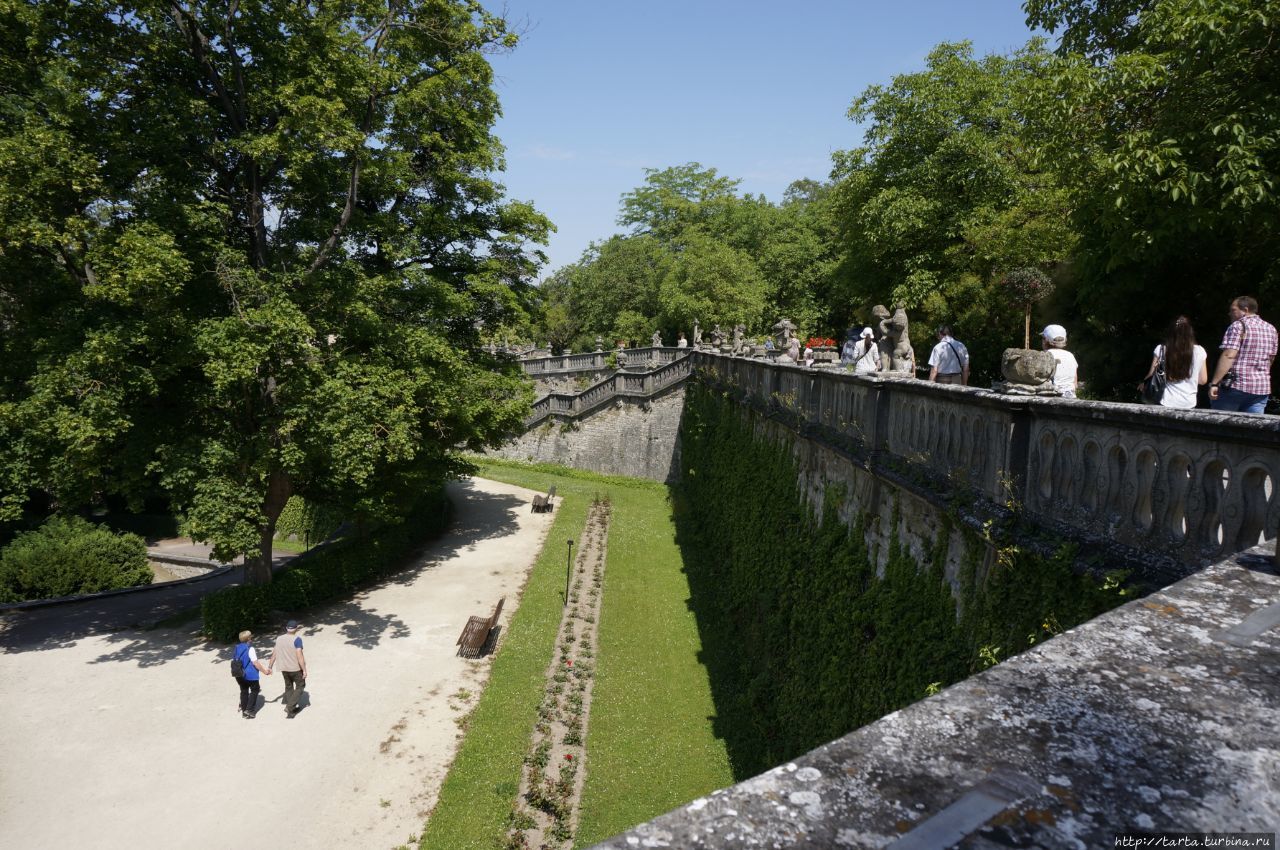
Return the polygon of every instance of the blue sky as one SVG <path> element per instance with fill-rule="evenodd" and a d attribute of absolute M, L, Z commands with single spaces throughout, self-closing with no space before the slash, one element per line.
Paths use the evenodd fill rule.
<path fill-rule="evenodd" d="M 506 17 L 528 29 L 513 53 L 491 57 L 504 114 L 495 130 L 507 148 L 507 172 L 500 177 L 512 198 L 531 201 L 559 227 L 547 250 L 550 261 L 543 274 L 577 259 L 590 242 L 620 231 L 615 223 L 621 194 L 643 183 L 645 167 L 663 168 L 694 161 L 742 181 L 740 190 L 778 200 L 792 180 L 828 177 L 831 152 L 859 145 L 862 131 L 845 116 L 850 103 L 869 85 L 888 82 L 894 75 L 921 69 L 928 51 L 939 42 L 970 39 L 979 53 L 1012 51 L 1030 38 L 1020 0 L 897 0 L 893 2 L 818 0 L 788 4 L 755 0 L 507 0 Z"/>

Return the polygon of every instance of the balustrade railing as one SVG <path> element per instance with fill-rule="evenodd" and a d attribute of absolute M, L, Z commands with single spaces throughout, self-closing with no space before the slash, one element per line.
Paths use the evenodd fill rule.
<path fill-rule="evenodd" d="M 899 460 L 979 491 L 996 503 L 1014 505 L 1045 526 L 1160 553 L 1185 564 L 1208 563 L 1275 538 L 1280 525 L 1280 419 L 1200 410 L 1178 411 L 1129 404 L 1011 396 L 973 388 L 938 385 L 906 378 L 859 376 L 837 369 L 808 369 L 758 360 L 699 353 L 693 361 L 712 380 L 733 387 L 757 403 L 779 408 L 852 441 L 883 461 Z"/>
<path fill-rule="evenodd" d="M 688 350 L 670 349 L 674 354 L 664 365 L 647 372 L 617 372 L 576 393 L 550 393 L 534 402 L 531 415 L 525 422 L 525 428 L 532 428 L 552 415 L 570 419 L 587 415 L 596 409 L 619 398 L 649 398 L 685 380 L 693 372 Z M 632 349 L 628 351 L 643 351 L 646 349 Z"/>

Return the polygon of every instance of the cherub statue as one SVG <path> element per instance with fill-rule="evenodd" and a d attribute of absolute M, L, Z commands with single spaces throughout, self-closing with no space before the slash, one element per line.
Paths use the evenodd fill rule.
<path fill-rule="evenodd" d="M 661 331 L 655 330 L 653 334 L 651 339 L 651 343 L 653 347 L 662 347 L 663 344 L 660 332 Z"/>
<path fill-rule="evenodd" d="M 877 323 L 880 334 L 879 344 L 881 355 L 882 371 L 898 373 L 915 376 L 915 363 L 914 352 L 909 339 L 909 323 L 905 309 L 898 305 L 892 314 L 884 305 L 876 305 L 871 312 Z"/>

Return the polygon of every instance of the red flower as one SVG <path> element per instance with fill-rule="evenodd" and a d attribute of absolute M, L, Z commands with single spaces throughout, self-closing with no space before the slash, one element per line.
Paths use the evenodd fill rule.
<path fill-rule="evenodd" d="M 570 761 L 572 761 L 573 758 L 571 754 L 566 754 L 565 756 L 565 760 Z"/>
<path fill-rule="evenodd" d="M 572 666 L 572 662 L 573 663 L 571 659 L 566 659 L 566 663 L 568 666 Z"/>

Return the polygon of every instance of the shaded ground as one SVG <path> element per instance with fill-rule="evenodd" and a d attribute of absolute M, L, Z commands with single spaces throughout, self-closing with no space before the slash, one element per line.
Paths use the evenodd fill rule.
<path fill-rule="evenodd" d="M 279 707 L 281 676 L 264 679 L 262 712 L 251 722 L 235 711 L 238 691 L 229 673 L 229 647 L 208 644 L 188 629 L 136 630 L 132 623 L 152 622 L 193 603 L 182 594 L 207 592 L 210 582 L 4 616 L 0 625 L 0 727 L 5 730 L 5 768 L 0 774 L 0 846 L 184 847 L 393 847 L 418 832 L 456 746 L 457 724 L 467 701 L 446 699 L 464 688 L 475 694 L 487 676 L 488 660 L 467 661 L 454 656 L 454 642 L 468 615 L 487 612 L 504 593 L 509 613 L 553 516 L 529 513 L 530 490 L 477 479 L 453 486 L 458 518 L 453 528 L 402 572 L 346 601 L 314 611 L 302 628 L 310 667 L 307 709 L 288 721 Z M 264 651 L 275 635 L 254 641 Z"/>

